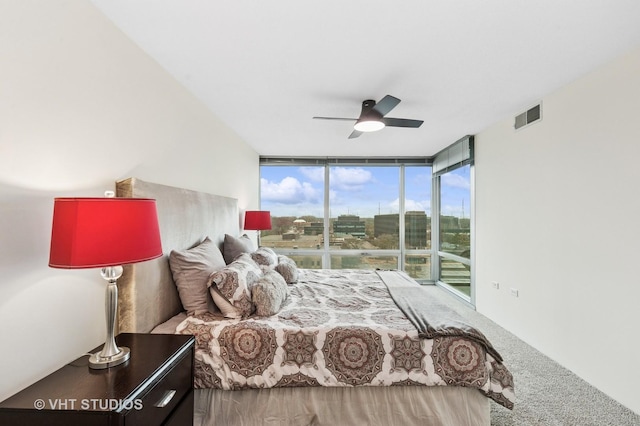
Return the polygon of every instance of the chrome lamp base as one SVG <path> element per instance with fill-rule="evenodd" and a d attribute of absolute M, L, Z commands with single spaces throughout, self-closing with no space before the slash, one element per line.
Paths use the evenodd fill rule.
<path fill-rule="evenodd" d="M 120 352 L 115 355 L 111 356 L 102 356 L 100 352 L 92 354 L 89 358 L 89 367 L 93 369 L 105 369 L 119 365 L 124 363 L 129 360 L 130 356 L 130 352 L 129 348 L 125 347 L 118 347 Z"/>
<path fill-rule="evenodd" d="M 107 334 L 105 343 L 101 352 L 92 354 L 89 359 L 89 367 L 93 369 L 105 369 L 122 364 L 129 360 L 130 356 L 130 349 L 126 347 L 119 348 L 116 344 L 114 334 L 117 311 L 117 279 L 122 275 L 123 271 L 122 265 L 102 268 L 101 276 L 109 282 L 106 288 L 105 307 Z"/>

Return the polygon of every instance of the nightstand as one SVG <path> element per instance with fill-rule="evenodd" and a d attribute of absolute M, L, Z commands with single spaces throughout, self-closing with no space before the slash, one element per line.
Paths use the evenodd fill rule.
<path fill-rule="evenodd" d="M 121 365 L 102 370 L 96 370 L 88 368 L 88 356 L 83 356 L 0 403 L 0 424 L 25 426 L 32 425 L 62 426 L 77 425 L 103 425 L 107 426 L 142 425 L 193 425 L 193 373 L 195 340 L 194 336 L 155 334 L 125 334 L 116 336 L 117 346 L 130 347 L 131 359 Z"/>

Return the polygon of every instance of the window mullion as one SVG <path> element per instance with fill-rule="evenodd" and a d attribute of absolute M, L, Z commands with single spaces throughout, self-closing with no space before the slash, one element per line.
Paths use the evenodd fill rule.
<path fill-rule="evenodd" d="M 438 254 L 440 247 L 440 176 L 435 174 L 432 177 L 432 197 L 431 220 L 431 242 L 432 246 L 431 255 L 432 259 L 431 266 L 431 275 L 435 280 L 439 280 L 440 276 L 440 262 Z"/>
<path fill-rule="evenodd" d="M 324 242 L 323 247 L 323 257 L 322 255 L 323 268 L 327 269 L 331 269 L 330 248 L 330 207 L 329 203 L 330 197 L 330 166 L 325 163 L 324 168 L 324 221 L 323 238 Z"/>
<path fill-rule="evenodd" d="M 400 173 L 399 182 L 400 191 L 399 198 L 399 253 L 398 262 L 400 271 L 405 269 L 405 238 L 406 234 L 405 229 L 405 166 L 400 164 L 399 173 Z"/>

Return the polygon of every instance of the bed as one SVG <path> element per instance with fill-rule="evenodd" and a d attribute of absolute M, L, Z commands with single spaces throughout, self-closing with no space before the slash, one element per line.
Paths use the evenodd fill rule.
<path fill-rule="evenodd" d="M 116 182 L 117 196 L 156 198 L 164 258 L 127 266 L 119 283 L 119 331 L 192 334 L 196 336 L 195 384 L 195 425 L 336 425 L 413 425 L 490 425 L 490 401 L 512 408 L 514 399 L 513 379 L 498 353 L 478 330 L 471 328 L 438 302 L 438 292 L 416 283 L 400 271 L 326 270 L 297 269 L 286 257 L 250 245 L 240 237 L 241 222 L 236 199 L 130 179 Z M 206 294 L 213 296 L 205 301 L 185 292 L 184 276 L 176 275 L 177 255 L 198 253 L 201 248 L 211 249 L 233 256 L 206 279 Z M 187 296 L 197 301 L 196 308 L 185 311 Z M 245 295 L 249 288 L 254 290 L 253 300 Z M 193 273 L 189 266 L 182 270 Z"/>

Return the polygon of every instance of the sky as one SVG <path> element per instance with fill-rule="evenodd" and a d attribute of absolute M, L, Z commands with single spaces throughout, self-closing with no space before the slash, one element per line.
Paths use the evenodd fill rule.
<path fill-rule="evenodd" d="M 330 183 L 329 196 L 331 218 L 344 214 L 354 214 L 363 218 L 381 214 L 398 213 L 399 207 L 400 166 L 331 166 L 329 179 Z M 261 166 L 261 209 L 271 211 L 272 216 L 294 216 L 313 215 L 317 217 L 323 217 L 324 193 L 324 178 L 325 170 L 323 166 Z M 442 180 L 442 214 L 469 217 L 470 208 L 470 188 L 469 165 L 443 175 Z M 431 217 L 431 168 L 427 166 L 405 166 L 405 211 L 415 210 L 424 211 Z"/>

